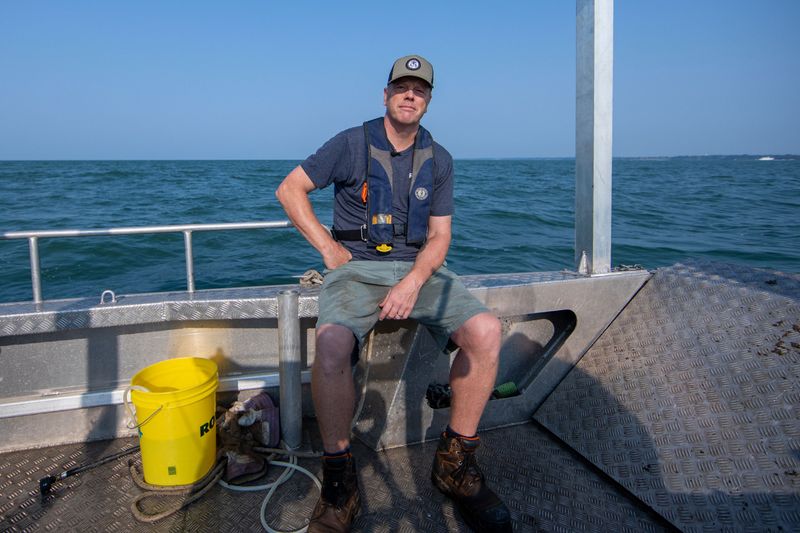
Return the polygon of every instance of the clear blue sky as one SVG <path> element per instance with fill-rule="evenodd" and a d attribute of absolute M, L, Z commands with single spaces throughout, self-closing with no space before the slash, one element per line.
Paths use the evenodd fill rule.
<path fill-rule="evenodd" d="M 435 65 L 437 85 L 425 124 L 456 158 L 493 157 L 553 157 L 574 155 L 575 89 L 575 3 L 571 0 L 488 2 L 368 2 L 238 1 L 234 2 L 9 0 L 0 3 L 0 159 L 303 159 L 337 131 L 383 113 L 382 90 L 392 60 L 408 53 L 421 53 Z M 800 1 L 796 0 L 617 0 L 615 7 L 615 156 L 800 153 Z"/>

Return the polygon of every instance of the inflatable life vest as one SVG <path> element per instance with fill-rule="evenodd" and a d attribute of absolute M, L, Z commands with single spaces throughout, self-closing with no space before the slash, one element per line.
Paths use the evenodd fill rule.
<path fill-rule="evenodd" d="M 411 176 L 394 176 L 391 162 L 393 149 L 387 137 L 384 126 L 384 117 L 364 122 L 364 128 L 368 151 L 366 186 L 362 199 L 366 202 L 367 219 L 366 224 L 366 238 L 380 252 L 388 253 L 391 249 L 395 236 L 405 235 L 406 244 L 421 245 L 426 241 L 431 200 L 433 189 L 433 140 L 431 134 L 421 126 L 416 136 L 412 160 Z M 400 227 L 393 223 L 392 209 L 393 187 L 407 187 L 408 191 L 408 212 L 405 227 Z"/>

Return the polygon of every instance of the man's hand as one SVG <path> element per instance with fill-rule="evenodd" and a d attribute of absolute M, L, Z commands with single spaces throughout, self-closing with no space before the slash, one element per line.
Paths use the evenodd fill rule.
<path fill-rule="evenodd" d="M 405 319 L 409 317 L 416 303 L 421 289 L 424 284 L 443 263 L 450 243 L 451 235 L 451 216 L 433 216 L 429 218 L 428 231 L 428 239 L 418 254 L 413 267 L 409 273 L 393 287 L 379 305 L 381 309 L 378 319 Z"/>
<path fill-rule="evenodd" d="M 323 260 L 326 268 L 333 270 L 352 260 L 352 255 L 342 244 L 337 241 L 333 241 L 332 245 L 327 249 L 323 255 Z"/>
<path fill-rule="evenodd" d="M 315 214 L 309 198 L 309 193 L 314 190 L 315 186 L 302 167 L 298 166 L 285 178 L 276 191 L 276 196 L 284 208 L 288 217 L 295 227 L 315 249 L 319 251 L 327 268 L 332 270 L 349 261 L 353 257 L 339 242 L 335 241 L 327 229 L 321 225 Z"/>
<path fill-rule="evenodd" d="M 379 305 L 381 312 L 379 316 L 379 320 L 390 319 L 407 319 L 413 309 L 419 294 L 422 283 L 417 282 L 413 277 L 409 275 L 404 278 L 393 287 Z"/>

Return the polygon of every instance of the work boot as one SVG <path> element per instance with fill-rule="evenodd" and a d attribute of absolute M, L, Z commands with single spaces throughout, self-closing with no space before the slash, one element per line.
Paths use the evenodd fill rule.
<path fill-rule="evenodd" d="M 480 442 L 478 438 L 448 437 L 444 432 L 440 439 L 433 465 L 431 478 L 433 483 L 442 493 L 451 498 L 468 525 L 476 532 L 506 533 L 512 531 L 511 519 L 509 510 L 492 490 L 486 485 L 484 477 L 476 462 L 475 454 Z"/>
<path fill-rule="evenodd" d="M 323 457 L 323 473 L 322 492 L 314 510 L 308 528 L 308 533 L 328 533 L 349 532 L 353 521 L 360 507 L 360 497 L 354 459 L 348 454 L 346 461 L 338 461 Z"/>

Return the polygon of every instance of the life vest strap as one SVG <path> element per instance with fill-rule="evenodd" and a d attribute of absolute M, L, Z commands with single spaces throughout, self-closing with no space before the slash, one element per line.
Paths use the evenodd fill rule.
<path fill-rule="evenodd" d="M 353 229 L 345 230 L 332 228 L 331 233 L 335 240 L 340 241 L 367 241 L 367 225 L 363 225 L 358 229 Z M 393 235 L 396 236 L 406 236 L 406 224 L 393 224 Z"/>

